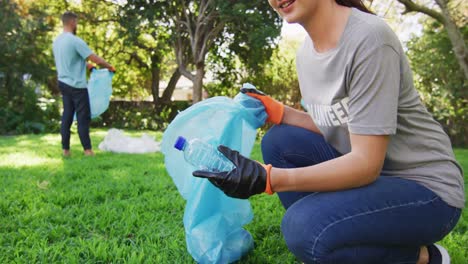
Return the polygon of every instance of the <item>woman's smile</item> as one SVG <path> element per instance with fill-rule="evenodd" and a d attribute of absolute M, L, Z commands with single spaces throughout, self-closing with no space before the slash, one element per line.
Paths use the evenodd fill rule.
<path fill-rule="evenodd" d="M 282 11 L 282 12 L 286 13 L 290 11 L 291 11 L 292 7 L 292 6 L 295 2 L 297 0 L 288 0 L 280 2 L 279 7 Z"/>

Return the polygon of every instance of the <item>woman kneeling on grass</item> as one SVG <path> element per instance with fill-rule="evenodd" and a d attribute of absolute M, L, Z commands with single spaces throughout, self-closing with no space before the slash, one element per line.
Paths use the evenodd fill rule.
<path fill-rule="evenodd" d="M 262 101 L 269 116 L 269 121 L 275 124 L 262 139 L 262 149 L 265 165 L 246 158 L 222 145 L 218 149 L 235 164 L 236 168 L 228 172 L 214 173 L 203 171 L 194 171 L 194 176 L 208 178 L 211 182 L 230 196 L 244 199 L 263 192 L 276 193 L 287 210 L 282 222 L 282 229 L 287 245 L 294 255 L 302 261 L 308 263 L 449 263 L 449 255 L 443 247 L 433 244 L 448 234 L 457 223 L 464 205 L 463 174 L 455 159 L 449 139 L 440 126 L 424 108 L 413 85 L 412 74 L 399 40 L 386 23 L 368 11 L 361 1 L 329 0 L 269 0 L 270 5 L 288 22 L 301 24 L 308 34 L 297 55 L 297 69 L 301 91 L 308 113 L 287 107 L 256 90 L 242 90 L 247 94 Z"/>

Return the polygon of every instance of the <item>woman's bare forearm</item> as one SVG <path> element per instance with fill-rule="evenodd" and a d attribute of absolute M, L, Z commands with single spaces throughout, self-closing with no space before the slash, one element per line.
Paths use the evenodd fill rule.
<path fill-rule="evenodd" d="M 317 127 L 309 114 L 303 111 L 297 110 L 288 106 L 285 106 L 284 115 L 282 120 L 282 124 L 286 124 L 303 128 L 319 134 L 321 134 L 320 130 Z"/>

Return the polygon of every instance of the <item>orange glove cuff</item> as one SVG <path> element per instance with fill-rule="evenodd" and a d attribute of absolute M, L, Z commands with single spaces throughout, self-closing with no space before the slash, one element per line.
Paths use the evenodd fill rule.
<path fill-rule="evenodd" d="M 275 193 L 272 189 L 271 185 L 270 174 L 272 166 L 271 164 L 266 165 L 262 164 L 262 165 L 265 169 L 267 173 L 266 182 L 266 188 L 264 192 L 270 195 L 274 194 Z"/>
<path fill-rule="evenodd" d="M 268 117 L 267 121 L 272 123 L 275 124 L 280 124 L 283 118 L 284 112 L 284 105 L 281 103 L 268 96 L 256 94 L 254 93 L 248 93 L 246 94 L 257 99 L 261 101 L 264 106 L 266 111 L 268 115 Z"/>

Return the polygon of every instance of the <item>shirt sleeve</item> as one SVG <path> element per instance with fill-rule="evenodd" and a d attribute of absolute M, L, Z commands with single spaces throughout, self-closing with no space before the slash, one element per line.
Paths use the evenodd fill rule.
<path fill-rule="evenodd" d="M 349 106 L 349 115 L 348 128 L 351 133 L 365 135 L 390 135 L 396 133 L 397 123 L 398 101 L 400 86 L 400 55 L 396 52 L 394 48 L 388 45 L 383 45 L 356 60 L 352 69 L 348 93 L 349 97 L 348 108 Z"/>
<path fill-rule="evenodd" d="M 93 55 L 93 53 L 87 44 L 81 39 L 77 37 L 74 45 L 77 52 L 82 58 L 86 60 L 92 53 Z"/>

